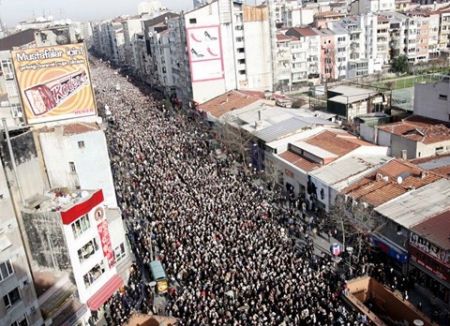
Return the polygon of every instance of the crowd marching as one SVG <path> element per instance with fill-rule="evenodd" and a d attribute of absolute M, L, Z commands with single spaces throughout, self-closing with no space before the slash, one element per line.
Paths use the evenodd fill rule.
<path fill-rule="evenodd" d="M 97 100 L 111 108 L 113 122 L 107 131 L 117 195 L 128 230 L 128 234 L 137 263 L 128 287 L 108 301 L 108 324 L 121 326 L 132 311 L 156 313 L 148 291 L 147 265 L 153 259 L 160 260 L 171 280 L 164 313 L 179 318 L 181 325 L 363 325 L 368 323 L 365 317 L 349 308 L 340 296 L 345 284 L 335 271 L 331 257 L 327 255 L 315 255 L 312 237 L 307 231 L 316 227 L 316 222 L 302 214 L 301 203 L 286 205 L 285 199 L 278 191 L 264 187 L 257 174 L 241 164 L 237 156 L 229 152 L 224 160 L 218 160 L 210 146 L 208 129 L 185 115 L 163 106 L 161 100 L 137 87 L 106 65 L 97 63 L 92 68 Z"/>

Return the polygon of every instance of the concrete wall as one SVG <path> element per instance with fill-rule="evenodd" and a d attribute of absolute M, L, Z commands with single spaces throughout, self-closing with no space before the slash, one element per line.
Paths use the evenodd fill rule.
<path fill-rule="evenodd" d="M 107 148 L 106 139 L 103 131 L 99 130 L 78 134 L 64 136 L 61 130 L 56 127 L 55 132 L 43 132 L 39 133 L 39 137 L 43 155 L 51 187 L 68 187 L 72 189 L 78 188 L 91 190 L 98 189 L 102 189 L 105 197 L 105 204 L 109 207 L 117 207 L 117 203 L 110 165 L 109 154 Z M 76 172 L 72 172 L 70 167 L 69 162 L 73 162 L 75 166 Z M 78 142 L 83 140 L 85 148 L 80 148 Z"/>
<path fill-rule="evenodd" d="M 14 272 L 7 279 L 0 282 L 0 297 L 4 296 L 15 288 L 19 287 L 21 302 L 17 304 L 14 308 L 7 311 L 2 300 L 0 302 L 0 325 L 9 325 L 26 315 L 29 325 L 42 325 L 42 320 L 39 309 L 30 310 L 34 307 L 37 308 L 37 301 L 27 260 L 13 206 L 13 200 L 10 195 L 7 184 L 6 176 L 0 159 L 0 241 L 4 244 L 8 242 L 9 246 L 0 251 L 0 264 L 9 260 L 13 268 Z"/>
<path fill-rule="evenodd" d="M 377 139 L 376 143 L 381 146 L 391 146 L 391 134 L 382 130 L 378 129 L 377 131 L 378 135 L 377 134 Z"/>
<path fill-rule="evenodd" d="M 374 143 L 376 142 L 375 135 L 375 128 L 364 123 L 360 124 L 360 135 L 362 139 L 372 143 Z M 384 145 L 387 146 L 389 145 Z"/>
<path fill-rule="evenodd" d="M 403 137 L 402 137 L 392 134 L 391 137 L 391 155 L 394 157 L 401 158 L 402 156 L 402 151 L 405 150 L 407 151 L 407 159 L 412 159 L 417 157 L 417 149 L 416 142 L 407 139 Z"/>
<path fill-rule="evenodd" d="M 46 178 L 43 172 L 34 141 L 33 134 L 29 131 L 24 130 L 24 132 L 18 133 L 10 133 L 11 140 L 11 144 L 16 162 L 18 179 L 24 201 L 37 194 L 42 194 L 46 190 L 48 186 Z M 16 197 L 20 202 L 20 194 L 16 186 L 14 175 L 12 170 L 12 166 L 6 141 L 3 141 L 0 145 L 0 149 L 4 158 L 8 179 L 13 182 Z"/>
<path fill-rule="evenodd" d="M 62 270 L 71 271 L 71 266 L 67 249 L 68 246 L 62 228 L 60 214 L 55 212 L 35 213 L 26 209 L 22 214 L 26 233 L 30 243 L 32 266 L 33 270 L 45 269 Z"/>
<path fill-rule="evenodd" d="M 246 59 L 247 85 L 246 87 L 240 87 L 240 88 L 264 91 L 265 90 L 272 90 L 272 71 L 271 67 L 272 63 L 270 37 L 270 27 L 268 19 L 263 21 L 244 22 L 245 55 Z"/>
<path fill-rule="evenodd" d="M 414 114 L 419 115 L 446 122 L 450 122 L 450 82 L 439 82 L 441 83 L 429 84 L 417 84 L 414 89 Z"/>

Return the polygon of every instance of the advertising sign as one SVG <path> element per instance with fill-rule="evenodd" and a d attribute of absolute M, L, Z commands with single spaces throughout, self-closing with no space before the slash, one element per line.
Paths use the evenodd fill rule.
<path fill-rule="evenodd" d="M 96 110 L 88 66 L 86 50 L 84 44 L 80 43 L 47 47 L 33 48 L 12 51 L 13 62 L 20 92 L 25 116 L 28 124 L 34 124 L 93 115 L 97 114 Z"/>
<path fill-rule="evenodd" d="M 186 29 L 188 44 L 189 58 L 192 76 L 192 82 L 208 81 L 222 79 L 224 78 L 224 69 L 222 47 L 220 30 L 220 26 L 205 26 L 201 27 L 195 27 Z"/>
<path fill-rule="evenodd" d="M 110 268 L 114 266 L 115 264 L 115 257 L 111 242 L 111 240 L 106 219 L 105 219 L 97 225 L 99 235 L 104 256 L 108 260 L 109 266 Z"/>

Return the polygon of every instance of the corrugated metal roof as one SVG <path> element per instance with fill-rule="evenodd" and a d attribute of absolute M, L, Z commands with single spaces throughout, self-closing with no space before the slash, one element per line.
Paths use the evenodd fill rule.
<path fill-rule="evenodd" d="M 334 185 L 337 190 L 343 189 L 348 186 L 353 178 L 361 176 L 372 171 L 379 166 L 385 163 L 390 159 L 386 156 L 374 156 L 360 157 L 352 156 L 350 157 L 346 157 L 331 163 L 315 171 L 311 172 L 311 175 L 322 181 L 324 183 L 330 185 Z"/>
<path fill-rule="evenodd" d="M 435 215 L 446 210 L 450 207 L 450 180 L 444 179 L 439 180 L 417 190 L 411 191 L 375 208 L 375 211 L 384 216 L 409 229 L 410 227 L 414 226 Z"/>
<path fill-rule="evenodd" d="M 254 133 L 255 136 L 266 142 L 271 142 L 294 133 L 303 129 L 311 128 L 316 126 L 329 125 L 333 125 L 330 121 L 315 117 L 293 117 L 274 124 L 268 127 L 258 131 Z"/>
<path fill-rule="evenodd" d="M 442 249 L 446 250 L 450 250 L 450 210 L 448 210 L 435 216 L 415 226 L 412 231 L 425 238 Z"/>
<path fill-rule="evenodd" d="M 417 165 L 420 167 L 426 170 L 431 170 L 441 168 L 450 165 L 450 156 L 446 156 L 444 157 L 438 157 L 432 160 L 419 164 Z"/>
<path fill-rule="evenodd" d="M 304 129 L 311 125 L 301 119 L 294 117 L 280 122 L 273 125 L 264 129 L 258 131 L 254 133 L 255 136 L 262 140 L 266 142 L 270 142 L 278 139 L 284 136 L 294 133 L 299 130 Z"/>

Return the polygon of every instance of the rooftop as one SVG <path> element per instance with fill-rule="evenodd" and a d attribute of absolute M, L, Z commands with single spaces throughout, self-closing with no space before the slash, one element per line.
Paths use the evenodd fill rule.
<path fill-rule="evenodd" d="M 46 212 L 51 211 L 53 212 L 64 211 L 81 202 L 86 201 L 89 197 L 97 191 L 89 190 L 69 190 L 65 188 L 59 188 L 48 191 L 45 195 L 37 195 L 27 200 L 26 204 L 26 208 L 30 209 L 36 212 Z"/>
<path fill-rule="evenodd" d="M 238 109 L 243 108 L 259 100 L 264 99 L 264 94 L 262 93 L 257 94 L 254 92 L 250 92 L 233 90 L 226 93 L 216 97 L 206 102 L 199 105 L 199 109 L 203 111 L 208 113 L 217 118 L 221 117 L 225 113 Z"/>
<path fill-rule="evenodd" d="M 442 178 L 434 173 L 425 172 L 415 165 L 403 160 L 393 159 L 369 175 L 352 184 L 341 191 L 356 200 L 362 201 L 376 207 L 393 199 L 411 190 L 421 188 Z"/>
<path fill-rule="evenodd" d="M 299 168 L 304 171 L 308 172 L 316 169 L 320 167 L 320 164 L 317 163 L 309 160 L 289 150 L 287 150 L 279 155 L 281 158 Z"/>
<path fill-rule="evenodd" d="M 299 37 L 316 36 L 318 35 L 318 32 L 314 29 L 311 27 L 293 27 L 295 28 L 290 28 L 286 33 L 287 35 Z"/>
<path fill-rule="evenodd" d="M 361 157 L 357 156 L 350 156 L 335 161 L 311 173 L 311 175 L 329 185 L 333 185 L 336 190 L 341 190 L 348 186 L 355 178 L 358 178 L 367 173 L 369 173 L 379 166 L 389 161 L 389 157 L 382 155 L 374 155 L 372 156 L 365 156 Z"/>
<path fill-rule="evenodd" d="M 383 125 L 378 127 L 379 129 L 416 142 L 421 142 L 425 144 L 430 144 L 450 140 L 450 127 L 439 121 L 417 116 L 412 116 L 399 122 Z"/>
<path fill-rule="evenodd" d="M 0 51 L 12 50 L 14 47 L 18 47 L 26 45 L 35 42 L 35 34 L 36 30 L 34 29 L 26 29 L 28 30 L 21 31 L 0 39 Z"/>
<path fill-rule="evenodd" d="M 261 130 L 256 131 L 254 135 L 265 142 L 271 142 L 298 132 L 300 130 L 312 128 L 316 126 L 323 126 L 327 125 L 331 126 L 335 124 L 327 120 L 315 117 L 305 117 L 295 116 L 293 117 L 274 124 Z"/>
<path fill-rule="evenodd" d="M 430 171 L 445 177 L 450 177 L 450 154 L 446 154 L 444 155 L 436 156 L 412 160 L 411 162 L 418 165 L 421 168 L 425 170 Z"/>
<path fill-rule="evenodd" d="M 341 85 L 328 89 L 328 91 L 341 94 L 342 95 L 346 97 L 350 97 L 359 96 L 366 95 L 364 96 L 374 95 L 378 93 L 379 92 L 371 89 L 362 88 L 344 85 Z"/>
<path fill-rule="evenodd" d="M 335 130 L 326 130 L 306 140 L 306 143 L 310 144 L 332 153 L 338 156 L 342 156 L 348 153 L 361 146 L 374 146 L 371 144 L 361 140 L 354 136 L 346 132 Z"/>
<path fill-rule="evenodd" d="M 411 231 L 428 240 L 442 249 L 446 250 L 450 250 L 450 208 L 444 212 L 437 215 L 418 224 L 411 229 Z"/>
<path fill-rule="evenodd" d="M 375 211 L 402 226 L 408 229 L 422 222 L 431 217 L 448 210 L 450 206 L 450 181 L 446 179 L 441 179 L 419 189 L 408 192 L 382 205 L 375 208 Z"/>
<path fill-rule="evenodd" d="M 44 133 L 52 133 L 56 131 L 61 130 L 64 136 L 68 136 L 76 134 L 80 134 L 101 130 L 101 128 L 97 123 L 93 123 L 77 122 L 78 123 L 73 123 L 57 125 L 52 127 L 47 127 L 47 126 L 40 129 L 39 128 L 39 132 Z"/>

